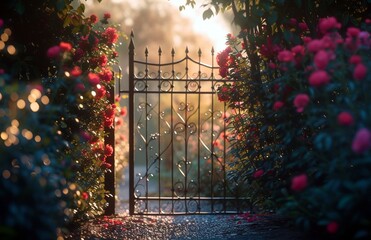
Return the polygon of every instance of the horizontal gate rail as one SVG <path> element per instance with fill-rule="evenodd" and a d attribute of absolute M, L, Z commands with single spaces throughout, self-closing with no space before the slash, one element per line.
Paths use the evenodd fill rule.
<path fill-rule="evenodd" d="M 249 199 L 244 196 L 238 183 L 228 177 L 227 168 L 229 140 L 228 124 L 225 120 L 230 111 L 225 104 L 217 100 L 217 91 L 219 87 L 232 82 L 216 77 L 219 68 L 214 65 L 214 49 L 211 50 L 211 66 L 201 62 L 202 52 L 198 51 L 198 61 L 191 58 L 187 47 L 184 58 L 175 61 L 175 52 L 172 48 L 170 62 L 162 63 L 162 49 L 158 50 L 158 63 L 149 62 L 149 52 L 147 48 L 144 53 L 145 61 L 135 60 L 135 51 L 132 32 L 129 47 L 129 82 L 126 88 L 119 83 L 119 94 L 128 94 L 129 122 L 129 213 L 154 215 L 159 214 L 198 214 L 239 213 L 250 207 Z M 189 74 L 194 70 L 196 74 Z"/>

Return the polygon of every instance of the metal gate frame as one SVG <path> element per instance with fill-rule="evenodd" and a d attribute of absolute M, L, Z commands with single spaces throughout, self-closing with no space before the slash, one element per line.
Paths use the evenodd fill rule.
<path fill-rule="evenodd" d="M 214 65 L 214 48 L 211 49 L 212 64 L 208 65 L 201 62 L 202 51 L 198 50 L 198 60 L 192 59 L 189 55 L 188 47 L 185 51 L 185 58 L 175 61 L 175 52 L 173 48 L 171 52 L 172 61 L 167 63 L 161 63 L 162 49 L 158 49 L 158 63 L 148 62 L 149 49 L 145 49 L 145 61 L 140 61 L 135 59 L 134 35 L 132 31 L 129 47 L 129 66 L 128 89 L 121 89 L 121 83 L 119 83 L 119 94 L 128 94 L 129 98 L 128 108 L 129 126 L 129 215 L 137 214 L 154 215 L 193 214 L 238 213 L 249 208 L 248 198 L 241 198 L 238 189 L 229 190 L 230 181 L 227 177 L 226 167 L 227 137 L 226 127 L 228 123 L 224 121 L 222 130 L 215 136 L 213 124 L 215 114 L 224 119 L 227 107 L 224 103 L 216 102 L 212 96 L 216 96 L 218 87 L 229 81 L 215 77 L 218 67 Z M 184 111 L 184 116 L 177 115 L 184 121 L 176 127 L 172 121 L 166 123 L 169 127 L 171 134 L 171 145 L 175 141 L 173 136 L 184 130 L 185 138 L 185 160 L 175 163 L 173 155 L 171 162 L 171 196 L 161 196 L 162 185 L 160 175 L 162 171 L 158 170 L 158 196 L 149 196 L 148 191 L 149 185 L 145 182 L 145 196 L 140 195 L 136 189 L 142 178 L 149 180 L 149 168 L 158 163 L 158 168 L 161 167 L 161 142 L 162 134 L 159 126 L 158 133 L 149 135 L 154 139 L 158 140 L 158 147 L 157 160 L 148 161 L 148 155 L 146 151 L 146 170 L 142 177 L 136 182 L 134 168 L 137 148 L 136 143 L 136 131 L 138 127 L 135 122 L 135 97 L 139 94 L 144 94 L 147 100 L 147 94 L 158 94 L 160 100 L 163 93 L 170 94 L 173 109 L 173 95 L 184 94 L 185 100 L 181 107 Z M 191 111 L 187 101 L 187 95 L 198 94 L 198 106 L 200 106 L 201 93 L 211 95 L 211 108 L 208 113 L 211 123 L 210 147 L 201 138 L 201 115 L 199 107 Z M 202 196 L 200 182 L 202 175 L 200 166 L 201 156 L 201 146 L 210 151 L 211 167 L 209 172 L 211 176 L 210 187 L 210 196 Z M 188 164 L 192 163 L 187 159 L 188 147 L 188 138 L 187 134 L 192 135 L 197 134 L 197 181 L 188 181 Z M 219 187 L 221 196 L 214 196 L 214 179 L 217 173 L 214 169 L 216 163 L 220 165 L 219 175 L 221 183 Z M 181 183 L 182 187 L 174 186 L 174 164 L 178 167 L 184 177 Z M 218 156 L 214 147 L 214 141 L 221 135 L 223 139 L 222 156 Z M 198 72 L 192 78 L 189 74 L 189 64 L 194 64 L 198 66 Z M 146 117 L 153 108 L 146 102 L 142 108 Z M 185 64 L 184 73 L 180 74 L 176 72 L 174 67 L 179 64 Z M 191 118 L 187 114 L 196 115 L 198 123 L 194 125 L 187 120 Z M 140 77 L 134 72 L 137 65 L 145 68 Z M 175 84 L 184 82 L 184 90 L 175 90 Z M 222 110 L 214 112 L 213 108 L 216 103 L 223 105 Z M 171 68 L 170 74 L 165 77 L 162 71 L 164 67 Z M 159 206 L 153 211 L 149 209 L 152 201 Z M 202 83 L 210 84 L 211 88 L 205 91 L 202 87 Z M 154 76 L 148 70 L 152 67 L 157 68 L 157 72 Z M 163 202 L 168 202 L 168 209 L 164 210 L 161 206 Z M 162 119 L 158 111 L 158 126 Z M 201 209 L 203 205 L 207 205 L 207 210 Z M 204 68 L 208 70 L 209 74 L 203 73 Z M 159 89 L 152 89 L 155 83 Z M 143 138 L 150 137 L 147 132 Z M 179 212 L 176 205 L 181 205 Z M 143 139 L 145 143 L 151 140 Z M 194 195 L 189 194 L 193 189 Z M 183 194 L 177 194 L 182 190 Z M 140 207 L 140 203 L 145 206 Z"/>

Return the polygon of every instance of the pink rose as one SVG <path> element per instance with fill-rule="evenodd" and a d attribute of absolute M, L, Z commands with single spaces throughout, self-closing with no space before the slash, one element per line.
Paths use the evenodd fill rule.
<path fill-rule="evenodd" d="M 352 143 L 352 148 L 353 152 L 358 153 L 356 154 L 361 154 L 370 149 L 371 145 L 371 133 L 368 129 L 364 128 L 363 128 L 359 130 L 358 131 L 355 136 Z"/>
<path fill-rule="evenodd" d="M 361 80 L 365 78 L 367 73 L 367 67 L 362 63 L 358 63 L 354 69 L 353 76 L 354 79 L 357 80 Z"/>
<path fill-rule="evenodd" d="M 50 58 L 58 58 L 60 55 L 61 50 L 59 46 L 52 46 L 54 47 L 50 47 L 47 51 L 47 56 Z"/>
<path fill-rule="evenodd" d="M 360 29 L 354 27 L 350 27 L 347 29 L 347 33 L 346 33 L 348 37 L 352 37 L 354 38 L 358 37 L 359 33 L 361 32 Z"/>
<path fill-rule="evenodd" d="M 311 86 L 318 87 L 328 84 L 330 80 L 330 77 L 326 71 L 322 70 L 320 70 L 313 72 L 309 77 L 309 83 Z"/>
<path fill-rule="evenodd" d="M 284 51 L 279 52 L 278 56 L 278 60 L 282 62 L 291 62 L 293 60 L 294 56 L 292 52 L 287 50 L 282 50 Z"/>
<path fill-rule="evenodd" d="M 314 62 L 317 67 L 317 68 L 321 69 L 325 69 L 327 67 L 329 60 L 330 60 L 329 55 L 326 51 L 322 50 L 320 50 L 315 54 L 314 58 Z"/>
<path fill-rule="evenodd" d="M 361 57 L 358 55 L 352 55 L 349 60 L 349 63 L 357 65 L 355 64 L 358 64 L 362 62 L 362 61 Z"/>
<path fill-rule="evenodd" d="M 323 42 L 320 40 L 316 39 L 311 41 L 310 41 L 307 46 L 308 50 L 308 51 L 313 53 L 318 51 L 322 49 L 323 47 Z"/>
<path fill-rule="evenodd" d="M 328 18 L 324 18 L 320 19 L 319 26 L 318 24 L 319 29 L 322 34 L 325 34 L 331 30 L 335 29 L 339 29 L 341 28 L 341 24 L 337 22 L 336 18 L 334 17 L 330 17 Z"/>
<path fill-rule="evenodd" d="M 291 185 L 291 189 L 294 191 L 301 191 L 306 188 L 308 183 L 308 179 L 306 174 L 300 174 L 302 175 L 298 175 L 292 178 Z"/>
<path fill-rule="evenodd" d="M 310 99 L 308 95 L 306 94 L 300 94 L 296 95 L 296 96 L 294 100 L 294 105 L 296 108 L 297 112 L 303 112 L 304 108 L 308 105 Z"/>

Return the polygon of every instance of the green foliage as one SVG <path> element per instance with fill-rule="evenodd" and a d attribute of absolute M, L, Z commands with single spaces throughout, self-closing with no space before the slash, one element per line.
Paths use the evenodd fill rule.
<path fill-rule="evenodd" d="M 0 170 L 1 174 L 0 183 L 0 201 L 1 205 L 0 232 L 1 237 L 5 239 L 57 239 L 57 228 L 65 226 L 65 221 L 71 219 L 72 215 L 68 210 L 71 206 L 72 193 L 66 193 L 64 189 L 69 189 L 69 184 L 66 179 L 67 175 L 71 174 L 69 166 L 71 161 L 69 157 L 60 158 L 57 152 L 64 151 L 69 148 L 66 142 L 56 134 L 57 129 L 50 122 L 55 121 L 55 117 L 59 111 L 64 111 L 58 106 L 52 106 L 46 105 L 41 102 L 42 97 L 47 97 L 39 91 L 41 85 L 5 84 L 5 79 L 11 79 L 8 74 L 0 74 L 0 132 L 1 136 L 0 149 L 1 155 Z M 36 112 L 31 110 L 29 101 L 21 110 L 19 103 L 28 99 L 34 98 L 36 104 L 41 108 Z"/>
<path fill-rule="evenodd" d="M 284 33 L 280 42 L 257 45 L 260 53 L 261 71 L 259 81 L 255 81 L 252 71 L 248 70 L 249 55 L 238 39 L 232 36 L 228 38 L 229 48 L 234 49 L 228 56 L 227 66 L 221 65 L 221 69 L 228 69 L 227 79 L 235 80 L 234 84 L 229 86 L 231 93 L 229 99 L 224 99 L 236 113 L 229 119 L 235 135 L 231 152 L 238 160 L 230 163 L 236 178 L 240 178 L 246 181 L 248 194 L 255 199 L 255 203 L 264 208 L 271 207 L 295 219 L 296 223 L 308 230 L 316 228 L 340 238 L 355 238 L 360 235 L 365 238 L 370 236 L 370 199 L 368 194 L 371 184 L 369 176 L 371 172 L 370 136 L 370 99 L 367 93 L 371 87 L 370 64 L 370 32 L 359 33 L 357 28 L 347 30 L 346 38 L 340 37 L 336 30 L 340 26 L 332 17 L 321 21 L 326 22 L 318 27 L 321 34 L 318 39 L 294 38 L 297 33 L 294 27 L 301 24 L 297 22 L 285 32 L 293 35 L 286 38 Z M 330 80 L 313 76 L 321 71 L 326 73 Z M 305 176 L 305 180 L 301 179 L 298 187 L 294 184 L 296 176 Z M 316 41 L 321 44 L 316 50 L 313 46 Z M 344 112 L 351 113 L 345 117 L 339 115 Z M 324 27 L 330 23 L 332 31 Z M 306 39 L 305 44 L 299 39 Z M 363 133 L 366 138 L 359 138 Z M 287 51 L 282 46 L 287 46 Z"/>
<path fill-rule="evenodd" d="M 73 9 L 70 1 L 17 1 L 25 7 L 25 12 L 14 11 L 14 6 L 9 0 L 1 10 L 0 32 L 7 34 L 7 39 L 3 38 L 5 46 L 0 49 L 0 150 L 2 158 L 0 165 L 0 199 L 1 204 L 0 235 L 6 239 L 55 239 L 60 236 L 71 221 L 77 222 L 103 214 L 106 206 L 104 184 L 104 174 L 108 166 L 104 159 L 112 154 L 112 148 L 104 143 L 105 128 L 113 127 L 115 106 L 109 104 L 108 97 L 113 84 L 113 76 L 112 65 L 117 63 L 115 47 L 119 36 L 116 30 L 108 25 L 107 16 L 98 24 L 93 24 L 93 20 L 84 16 L 84 4 L 80 5 L 77 9 Z M 29 42 L 29 38 L 21 39 L 23 29 L 34 30 L 34 13 L 29 10 L 35 6 L 43 21 L 59 24 L 68 19 L 64 29 L 59 26 L 48 33 L 49 25 L 40 24 L 40 32 L 45 31 L 49 36 L 37 35 Z M 5 14 L 4 9 L 10 10 Z M 23 21 L 28 17 L 30 21 Z"/>
<path fill-rule="evenodd" d="M 231 174 L 245 181 L 248 188 L 248 194 L 254 198 L 257 205 L 267 209 L 275 209 L 293 218 L 296 223 L 307 229 L 319 228 L 321 232 L 327 232 L 337 238 L 369 238 L 370 218 L 370 198 L 365 193 L 369 191 L 370 151 L 359 153 L 351 147 L 358 141 L 357 133 L 367 135 L 370 127 L 370 101 L 366 93 L 370 88 L 370 76 L 367 70 L 367 77 L 358 82 L 354 75 L 356 64 L 348 64 L 352 54 L 359 54 L 366 68 L 370 70 L 369 36 L 364 33 L 368 42 L 362 47 L 354 47 L 348 33 L 346 39 L 342 39 L 335 32 L 322 39 L 324 26 L 317 26 L 318 19 L 330 15 L 340 18 L 341 24 L 330 26 L 345 36 L 347 28 L 338 26 L 360 26 L 369 16 L 369 4 L 363 1 L 212 1 L 205 5 L 206 9 L 216 5 L 225 9 L 231 9 L 235 17 L 234 22 L 242 29 L 237 37 L 229 36 L 227 43 L 232 51 L 220 67 L 222 76 L 230 80 L 236 80 L 234 84 L 219 89 L 222 102 L 226 101 L 236 111 L 229 119 L 230 126 L 234 131 L 235 139 L 232 144 L 231 152 L 236 158 L 230 165 L 232 169 Z M 303 42 L 304 36 L 316 37 L 322 42 L 327 42 L 327 47 L 323 47 L 327 53 L 334 51 L 325 70 L 330 76 L 329 84 L 326 79 L 318 87 L 315 82 L 308 83 L 312 73 L 316 70 L 320 60 L 314 60 L 315 52 L 308 51 L 309 37 Z M 346 127 L 337 122 L 341 112 L 351 112 L 355 124 Z M 300 108 L 300 101 L 305 101 L 305 107 Z M 222 98 L 225 92 L 229 93 L 227 98 Z"/>

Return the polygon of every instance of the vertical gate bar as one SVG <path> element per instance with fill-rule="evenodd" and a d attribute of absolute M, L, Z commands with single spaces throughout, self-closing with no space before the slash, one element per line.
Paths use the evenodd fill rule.
<path fill-rule="evenodd" d="M 187 46 L 185 51 L 186 55 L 186 69 L 185 67 L 186 75 L 185 103 L 185 165 L 184 163 L 185 169 L 185 182 L 184 186 L 185 206 L 185 212 L 188 213 L 187 200 L 187 192 L 188 186 L 187 188 L 188 178 L 188 166 L 187 168 L 188 160 L 188 82 L 189 78 L 188 67 L 188 55 L 189 51 Z"/>
<path fill-rule="evenodd" d="M 212 113 L 211 122 L 211 203 L 212 201 L 211 207 L 211 211 L 214 212 L 214 199 L 213 201 L 214 193 L 213 189 L 214 187 L 213 183 L 214 173 L 214 145 L 213 140 L 214 140 L 213 136 L 214 120 L 213 122 L 214 104 L 214 97 L 212 97 L 211 100 L 211 115 Z M 212 66 L 214 66 L 214 49 L 213 47 L 211 51 L 212 57 Z M 216 94 L 216 90 L 214 87 L 213 91 L 213 95 Z M 212 80 L 212 86 L 214 86 L 214 77 Z"/>
<path fill-rule="evenodd" d="M 161 211 L 161 128 L 160 124 L 161 108 L 161 83 L 162 79 L 161 74 L 161 55 L 162 53 L 161 46 L 158 51 L 158 56 L 159 60 L 158 71 L 159 80 L 158 91 L 158 127 L 157 125 L 159 135 L 158 136 L 158 189 L 159 187 L 158 192 L 159 199 L 158 206 L 159 215 Z"/>
<path fill-rule="evenodd" d="M 198 132 L 197 155 L 198 163 L 197 161 L 198 168 L 197 166 L 198 172 L 198 178 L 197 182 L 198 190 L 197 188 L 198 200 L 198 208 L 199 214 L 201 211 L 201 201 L 200 203 L 201 195 L 201 181 L 200 164 L 200 156 L 201 158 L 200 150 L 201 144 L 200 146 L 201 128 L 201 86 L 201 73 L 202 75 L 201 68 L 201 57 L 202 53 L 200 48 L 198 54 L 199 59 L 198 64 L 199 69 L 198 70 L 198 75 L 199 81 L 198 79 L 199 84 L 198 95 L 198 118 L 197 123 L 198 121 L 198 128 L 197 126 Z"/>
<path fill-rule="evenodd" d="M 227 195 L 227 184 L 226 167 L 226 143 L 227 145 L 226 136 L 227 138 L 226 131 L 226 123 L 223 119 L 223 169 L 224 181 L 223 187 L 224 189 L 223 191 L 224 199 L 226 199 Z M 223 106 L 223 113 L 222 117 L 224 118 L 224 117 L 226 114 L 226 103 L 224 103 Z M 224 204 L 224 206 L 223 207 L 225 211 L 227 210 L 226 207 L 226 200 L 223 200 Z"/>
<path fill-rule="evenodd" d="M 149 145 L 148 138 L 148 106 L 150 105 L 148 102 L 148 81 L 147 81 L 149 77 L 148 76 L 148 64 L 147 66 L 148 60 L 148 58 L 149 52 L 147 47 L 145 50 L 146 66 L 145 64 L 146 69 L 145 82 L 145 149 L 145 159 L 146 163 L 145 180 L 146 185 L 145 190 L 145 210 L 148 214 L 149 211 L 148 202 L 149 201 L 148 196 L 148 172 L 149 168 L 148 157 L 148 149 Z"/>
<path fill-rule="evenodd" d="M 133 32 L 131 32 L 131 37 L 129 45 L 129 214 L 132 215 L 134 214 L 134 206 L 135 202 L 134 195 L 134 112 L 135 114 L 134 107 L 134 50 L 135 48 L 133 40 L 134 36 Z"/>
<path fill-rule="evenodd" d="M 106 194 L 105 198 L 108 204 L 107 208 L 105 210 L 105 215 L 114 215 L 115 213 L 115 160 L 114 162 L 115 156 L 115 151 L 113 151 L 112 155 L 107 157 L 106 161 L 109 165 L 108 169 L 106 170 L 104 175 L 105 181 L 105 189 L 110 194 Z M 110 145 L 115 149 L 115 132 L 114 125 L 111 127 L 105 127 L 105 131 L 106 135 L 104 139 L 105 144 L 109 144 Z M 109 92 L 108 99 L 110 104 L 114 104 L 114 86 L 113 86 L 108 90 Z"/>
<path fill-rule="evenodd" d="M 170 112 L 171 120 L 171 140 L 170 138 L 171 144 L 171 178 L 172 204 L 172 208 L 171 210 L 173 214 L 174 212 L 174 197 L 175 193 L 174 184 L 174 138 L 173 140 L 174 135 L 174 131 L 173 126 L 174 126 L 173 113 L 174 106 L 173 105 L 174 84 L 175 74 L 174 63 L 175 51 L 173 47 L 171 52 L 172 58 L 171 64 L 172 70 L 172 81 L 170 101 L 171 109 L 170 107 L 171 114 Z"/>

